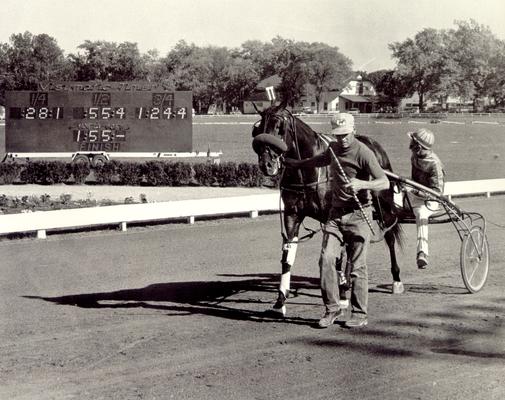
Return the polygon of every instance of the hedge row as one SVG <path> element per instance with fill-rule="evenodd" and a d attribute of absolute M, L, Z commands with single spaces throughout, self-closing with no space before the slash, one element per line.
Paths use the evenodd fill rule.
<path fill-rule="evenodd" d="M 22 183 L 41 184 L 74 183 L 82 184 L 88 182 L 95 182 L 100 184 L 117 185 L 175 186 L 186 186 L 191 185 L 198 186 L 243 187 L 258 187 L 269 183 L 263 176 L 256 164 L 227 162 L 218 164 L 150 161 L 146 162 L 122 162 L 114 160 L 91 170 L 88 164 L 77 164 L 58 161 L 30 161 L 25 164 L 9 163 L 0 163 L 0 184 Z"/>

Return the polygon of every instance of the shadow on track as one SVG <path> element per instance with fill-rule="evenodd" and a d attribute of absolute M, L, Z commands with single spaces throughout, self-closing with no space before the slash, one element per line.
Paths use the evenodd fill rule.
<path fill-rule="evenodd" d="M 405 285 L 405 291 L 407 292 L 423 294 L 444 294 L 448 295 L 465 294 L 469 294 L 468 290 L 463 287 L 452 286 L 448 285 L 436 284 L 413 284 L 409 283 Z M 392 291 L 392 284 L 382 284 L 374 287 L 370 287 L 369 293 L 383 293 L 390 294 Z"/>
<path fill-rule="evenodd" d="M 254 275 L 221 275 L 228 277 L 241 277 L 241 280 L 173 282 L 153 284 L 143 288 L 130 289 L 108 292 L 73 294 L 56 297 L 22 296 L 26 298 L 43 300 L 61 305 L 70 305 L 85 308 L 142 308 L 168 311 L 170 315 L 185 315 L 200 314 L 229 319 L 263 322 L 283 322 L 302 325 L 313 324 L 315 320 L 296 317 L 288 317 L 280 318 L 269 310 L 263 310 L 271 307 L 271 293 L 277 293 L 278 274 L 256 274 Z M 298 304 L 320 305 L 319 295 L 307 292 L 318 290 L 318 279 L 298 276 L 292 278 L 296 286 L 292 296 L 299 299 Z"/>

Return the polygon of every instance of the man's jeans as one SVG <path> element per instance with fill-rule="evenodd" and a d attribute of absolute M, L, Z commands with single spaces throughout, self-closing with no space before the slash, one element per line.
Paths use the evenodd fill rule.
<path fill-rule="evenodd" d="M 347 257 L 351 270 L 351 280 L 352 284 L 351 299 L 352 312 L 366 316 L 368 301 L 368 277 L 366 257 L 371 235 L 371 230 L 359 209 L 343 215 L 336 208 L 330 211 L 330 219 L 323 227 L 323 241 L 319 263 L 320 271 L 322 297 L 327 311 L 333 312 L 339 309 L 339 299 L 338 278 L 335 266 L 336 257 L 340 257 L 342 246 L 346 245 Z M 372 221 L 372 208 L 368 206 L 363 208 L 368 219 Z"/>

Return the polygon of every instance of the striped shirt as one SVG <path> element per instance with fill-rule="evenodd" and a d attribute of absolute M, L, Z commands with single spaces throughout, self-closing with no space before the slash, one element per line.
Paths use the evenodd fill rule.
<path fill-rule="evenodd" d="M 424 158 L 420 158 L 413 154 L 411 158 L 412 170 L 412 180 L 420 184 L 440 193 L 443 193 L 444 187 L 444 180 L 445 174 L 443 164 L 437 155 L 433 151 Z"/>

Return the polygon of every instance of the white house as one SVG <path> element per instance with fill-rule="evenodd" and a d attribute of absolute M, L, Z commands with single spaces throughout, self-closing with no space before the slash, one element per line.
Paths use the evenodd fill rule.
<path fill-rule="evenodd" d="M 295 106 L 293 111 L 297 112 L 318 113 L 328 113 L 340 111 L 353 111 L 365 113 L 373 111 L 374 105 L 374 100 L 377 96 L 376 91 L 371 81 L 363 80 L 360 75 L 355 79 L 348 80 L 343 90 L 336 90 L 326 91 L 322 93 L 318 104 L 314 95 L 314 88 L 307 84 L 306 93 Z M 266 87 L 272 86 L 275 88 L 280 84 L 281 80 L 279 76 L 274 75 L 258 83 L 254 92 L 243 103 L 243 112 L 247 114 L 256 112 L 252 103 L 260 110 L 269 106 L 272 104 L 267 95 L 266 91 Z"/>
<path fill-rule="evenodd" d="M 364 113 L 370 113 L 374 111 L 374 102 L 377 95 L 376 91 L 371 81 L 365 80 L 359 75 L 356 79 L 350 80 L 340 93 L 338 101 L 338 110 L 343 112 Z"/>

